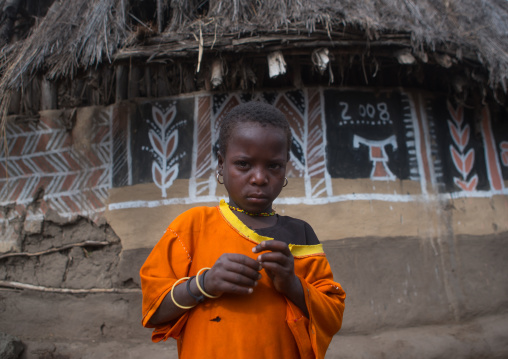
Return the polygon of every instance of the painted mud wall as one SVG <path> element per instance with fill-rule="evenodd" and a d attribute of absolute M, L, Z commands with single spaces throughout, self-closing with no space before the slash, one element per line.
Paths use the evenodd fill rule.
<path fill-rule="evenodd" d="M 459 321 L 475 316 L 500 312 L 508 303 L 508 294 L 505 241 L 508 228 L 508 124 L 506 112 L 492 108 L 472 109 L 453 104 L 443 96 L 400 89 L 377 91 L 358 89 L 310 88 L 302 90 L 223 94 L 201 93 L 171 98 L 122 102 L 113 106 L 42 112 L 40 118 L 9 122 L 6 129 L 6 151 L 0 156 L 0 252 L 26 251 L 21 241 L 27 234 L 40 233 L 48 217 L 71 222 L 82 216 L 99 226 L 109 225 L 121 243 L 119 270 L 121 282 L 138 284 L 137 269 L 174 217 L 186 209 L 198 205 L 213 205 L 225 196 L 224 189 L 215 182 L 216 159 L 214 155 L 221 118 L 237 103 L 254 99 L 272 103 L 285 113 L 290 123 L 293 135 L 288 173 L 289 183 L 274 206 L 278 212 L 306 219 L 313 227 L 323 243 L 338 281 L 342 283 L 348 295 L 343 333 L 368 332 L 376 329 Z M 491 295 L 472 298 L 470 294 L 484 290 Z M 24 275 L 25 281 L 34 281 L 30 276 Z"/>
<path fill-rule="evenodd" d="M 45 111 L 40 118 L 7 123 L 7 150 L 0 158 L 0 205 L 11 208 L 0 219 L 4 232 L 10 220 L 21 216 L 37 196 L 44 197 L 40 208 L 27 214 L 28 219 L 43 216 L 50 208 L 66 219 L 78 215 L 95 219 L 105 216 L 112 221 L 127 210 L 143 217 L 147 209 L 165 210 L 163 227 L 169 217 L 166 206 L 216 202 L 225 194 L 215 180 L 216 159 L 214 154 L 221 117 L 231 108 L 240 102 L 256 99 L 274 104 L 286 114 L 291 124 L 293 139 L 288 174 L 290 184 L 276 204 L 282 209 L 321 212 L 321 206 L 348 206 L 359 203 L 390 208 L 395 213 L 395 206 L 415 209 L 444 200 L 467 202 L 504 201 L 508 192 L 506 185 L 508 174 L 508 125 L 506 112 L 491 113 L 486 106 L 477 119 L 478 110 L 455 106 L 442 97 L 396 90 L 377 92 L 356 89 L 344 90 L 317 88 L 296 91 L 246 94 L 197 94 L 190 96 L 139 102 L 127 102 L 105 108 L 85 108 L 72 111 Z M 398 222 L 389 223 L 392 216 L 387 212 L 381 222 L 376 223 L 376 217 L 353 216 L 347 209 L 347 224 L 357 219 L 363 223 L 361 231 L 336 230 L 326 222 L 313 224 L 323 240 L 372 235 L 419 235 L 418 229 L 428 227 L 428 223 L 410 223 L 411 215 L 405 211 L 407 218 L 397 216 Z M 487 229 L 467 221 L 467 211 L 463 211 L 464 221 L 457 220 L 453 225 L 454 234 L 486 234 L 506 229 L 506 221 L 493 221 Z M 16 242 L 3 235 L 0 245 L 2 252 L 16 248 Z M 324 210 L 325 217 L 342 218 L 344 213 Z M 155 239 L 144 244 L 149 247 Z"/>

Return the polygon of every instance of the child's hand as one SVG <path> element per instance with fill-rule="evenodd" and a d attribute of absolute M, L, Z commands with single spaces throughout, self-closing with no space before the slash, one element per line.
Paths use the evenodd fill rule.
<path fill-rule="evenodd" d="M 259 272 L 262 268 L 259 262 L 242 254 L 230 253 L 225 253 L 218 259 L 210 270 L 206 273 L 205 280 L 205 290 L 212 295 L 221 295 L 222 293 L 249 294 L 253 292 L 253 287 L 257 286 L 257 281 L 262 277 Z"/>
<path fill-rule="evenodd" d="M 279 292 L 287 296 L 291 297 L 295 290 L 301 290 L 301 285 L 299 280 L 294 273 L 294 260 L 288 246 L 285 242 L 274 240 L 267 241 L 264 241 L 252 249 L 255 254 L 256 253 L 267 251 L 271 252 L 260 254 L 257 259 L 273 282 L 275 289 Z"/>

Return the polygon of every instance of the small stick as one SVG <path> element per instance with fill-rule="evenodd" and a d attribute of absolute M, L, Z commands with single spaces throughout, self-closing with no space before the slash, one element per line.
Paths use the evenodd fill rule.
<path fill-rule="evenodd" d="M 6 258 L 10 257 L 23 256 L 29 257 L 36 256 L 40 256 L 46 254 L 57 252 L 71 248 L 75 247 L 94 246 L 106 246 L 112 243 L 104 241 L 103 242 L 95 241 L 85 241 L 83 242 L 75 243 L 62 246 L 63 247 L 52 248 L 44 251 L 32 253 L 28 252 L 12 253 L 8 253 L 0 255 L 0 260 Z"/>
<path fill-rule="evenodd" d="M 9 281 L 0 281 L 0 287 L 4 287 L 18 289 L 24 289 L 37 291 L 44 292 L 59 293 L 70 294 L 84 294 L 107 293 L 139 293 L 142 291 L 137 288 L 101 288 L 81 289 L 61 288 L 47 287 Z"/>

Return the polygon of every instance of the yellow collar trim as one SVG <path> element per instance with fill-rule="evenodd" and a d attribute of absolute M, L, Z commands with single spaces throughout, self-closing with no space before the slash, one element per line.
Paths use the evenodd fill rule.
<path fill-rule="evenodd" d="M 223 198 L 220 202 L 219 208 L 222 214 L 228 223 L 243 236 L 250 240 L 255 242 L 258 244 L 266 240 L 273 240 L 273 238 L 262 236 L 258 234 L 247 226 L 233 213 Z"/>
<path fill-rule="evenodd" d="M 253 242 L 258 244 L 267 240 L 273 240 L 273 238 L 262 236 L 258 234 L 247 226 L 233 213 L 223 198 L 219 205 L 219 209 L 224 218 L 239 234 Z M 303 257 L 315 255 L 324 255 L 322 244 L 312 245 L 301 245 L 289 244 L 288 246 L 294 257 Z"/>
<path fill-rule="evenodd" d="M 288 244 L 289 248 L 294 257 L 297 258 L 305 257 L 310 256 L 320 255 L 324 256 L 325 255 L 322 244 L 312 245 L 302 245 Z"/>

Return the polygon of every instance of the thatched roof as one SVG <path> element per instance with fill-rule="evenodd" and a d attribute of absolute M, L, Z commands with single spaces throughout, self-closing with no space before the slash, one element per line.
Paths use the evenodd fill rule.
<path fill-rule="evenodd" d="M 5 95 L 9 90 L 21 88 L 34 74 L 39 73 L 51 80 L 73 77 L 78 71 L 126 61 L 166 61 L 190 56 L 197 63 L 204 53 L 263 53 L 276 49 L 300 52 L 322 46 L 338 53 L 372 54 L 377 51 L 381 55 L 396 57 L 397 51 L 404 50 L 412 56 L 417 64 L 438 63 L 445 67 L 466 66 L 474 70 L 473 77 L 494 92 L 506 93 L 508 80 L 508 0 L 270 0 L 266 1 L 246 0 L 68 0 L 64 1 L 44 0 L 0 0 L 0 94 L 5 103 Z"/>

